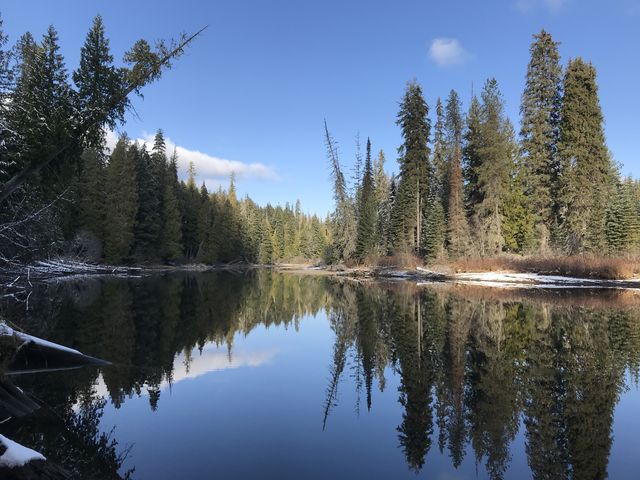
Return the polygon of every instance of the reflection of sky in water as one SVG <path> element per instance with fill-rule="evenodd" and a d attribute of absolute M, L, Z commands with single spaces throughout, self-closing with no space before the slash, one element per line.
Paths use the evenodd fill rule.
<path fill-rule="evenodd" d="M 367 411 L 364 392 L 360 392 L 359 406 L 352 365 L 347 367 L 338 388 L 338 400 L 329 417 L 326 430 L 322 430 L 323 404 L 328 383 L 334 336 L 324 313 L 301 321 L 299 330 L 259 326 L 247 336 L 236 334 L 233 343 L 233 362 L 228 362 L 226 347 L 206 347 L 201 358 L 195 350 L 189 374 L 184 368 L 182 355 L 176 358 L 174 380 L 171 390 L 163 390 L 156 413 L 151 411 L 146 395 L 129 399 L 117 410 L 108 405 L 101 426 L 106 430 L 116 425 L 115 435 L 121 446 L 133 445 L 126 467 L 136 466 L 135 479 L 203 479 L 216 477 L 225 478 L 431 478 L 443 480 L 487 478 L 483 459 L 476 465 L 473 449 L 466 443 L 464 460 L 458 469 L 454 471 L 446 448 L 441 454 L 438 447 L 438 428 L 434 418 L 432 444 L 421 472 L 417 475 L 407 468 L 406 460 L 398 444 L 397 428 L 402 421 L 403 410 L 398 401 L 399 376 L 389 366 L 385 370 L 386 386 L 383 393 L 374 385 L 371 411 Z M 635 437 L 640 429 L 640 393 L 633 385 L 622 397 L 616 409 L 614 440 L 609 463 L 610 478 L 633 478 L 640 467 L 640 459 L 634 451 Z M 531 478 L 527 462 L 525 428 L 521 417 L 517 435 L 509 445 L 511 459 L 504 478 Z"/>
<path fill-rule="evenodd" d="M 251 351 L 233 349 L 230 353 L 227 347 L 210 342 L 201 349 L 194 349 L 188 356 L 184 353 L 178 354 L 174 360 L 171 381 L 164 379 L 158 387 L 162 391 L 175 388 L 176 384 L 184 380 L 193 379 L 212 372 L 228 369 L 232 369 L 244 367 L 258 367 L 272 361 L 278 353 L 278 349 L 267 349 Z M 109 394 L 101 374 L 94 387 L 96 395 L 108 398 Z M 144 390 L 140 393 L 144 394 L 148 391 Z"/>

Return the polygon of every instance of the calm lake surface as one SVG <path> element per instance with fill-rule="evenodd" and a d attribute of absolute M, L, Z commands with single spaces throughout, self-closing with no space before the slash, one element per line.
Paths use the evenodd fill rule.
<path fill-rule="evenodd" d="M 390 478 L 637 479 L 640 472 L 637 435 L 640 430 L 640 300 L 631 292 L 599 290 L 520 291 L 440 285 L 417 286 L 408 282 L 358 284 L 325 277 L 256 271 L 244 273 L 180 273 L 132 279 L 92 278 L 65 281 L 38 288 L 30 298 L 28 313 L 23 305 L 3 305 L 4 315 L 30 333 L 112 362 L 111 366 L 5 377 L 44 406 L 37 413 L 0 425 L 0 433 L 36 450 L 84 478 L 184 479 L 235 478 Z"/>

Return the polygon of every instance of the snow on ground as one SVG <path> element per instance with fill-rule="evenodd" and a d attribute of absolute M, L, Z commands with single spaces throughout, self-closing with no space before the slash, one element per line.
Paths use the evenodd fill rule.
<path fill-rule="evenodd" d="M 517 287 L 524 286 L 534 288 L 608 288 L 620 286 L 626 288 L 635 288 L 640 289 L 640 280 L 608 280 L 584 278 L 559 276 L 557 275 L 543 275 L 532 273 L 485 272 L 479 272 L 475 273 L 457 273 L 450 276 L 455 282 L 480 285 L 507 287 Z"/>
<path fill-rule="evenodd" d="M 0 434 L 0 444 L 4 446 L 6 449 L 0 457 L 0 466 L 11 468 L 20 467 L 33 460 L 47 460 L 44 456 L 37 452 L 21 445 Z"/>
<path fill-rule="evenodd" d="M 63 351 L 74 354 L 79 355 L 83 354 L 77 350 L 67 347 L 23 333 L 15 330 L 3 323 L 0 323 L 0 335 L 14 335 L 18 338 L 23 341 L 23 345 L 29 343 L 33 343 L 42 346 Z"/>

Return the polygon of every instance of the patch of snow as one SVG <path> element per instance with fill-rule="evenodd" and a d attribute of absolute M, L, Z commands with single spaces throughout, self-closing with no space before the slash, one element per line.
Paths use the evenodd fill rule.
<path fill-rule="evenodd" d="M 592 287 L 605 286 L 615 286 L 616 283 L 637 283 L 637 287 L 640 288 L 640 282 L 636 281 L 622 280 L 610 280 L 586 278 L 560 276 L 556 275 L 543 275 L 532 273 L 482 272 L 476 273 L 458 273 L 453 275 L 454 280 L 480 282 L 486 282 L 497 283 L 501 282 L 513 284 L 515 283 L 524 284 L 551 285 L 566 285 Z"/>
<path fill-rule="evenodd" d="M 29 343 L 33 343 L 37 345 L 59 350 L 78 355 L 83 355 L 77 350 L 73 349 L 27 334 L 15 330 L 4 323 L 0 323 L 0 335 L 14 335 L 18 338 L 23 341 L 23 345 Z"/>
<path fill-rule="evenodd" d="M 0 434 L 0 442 L 6 449 L 4 453 L 0 456 L 0 466 L 11 468 L 20 467 L 31 461 L 38 460 L 46 460 L 46 458 L 41 454 L 33 450 L 23 446 L 15 442 Z"/>

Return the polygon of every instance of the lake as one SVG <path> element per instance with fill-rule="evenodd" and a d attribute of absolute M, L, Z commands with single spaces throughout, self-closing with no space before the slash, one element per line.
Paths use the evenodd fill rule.
<path fill-rule="evenodd" d="M 640 468 L 636 437 L 640 430 L 640 300 L 635 292 L 616 290 L 516 290 L 441 284 L 419 285 L 410 282 L 362 283 L 329 277 L 256 270 L 238 274 L 220 272 L 156 274 L 139 278 L 84 277 L 37 286 L 27 305 L 4 303 L 3 314 L 30 333 L 112 362 L 112 366 L 7 376 L 3 382 L 18 386 L 42 408 L 0 425 L 0 433 L 40 452 L 84 479 L 318 478 L 435 478 L 636 479 Z"/>

